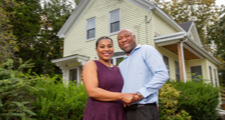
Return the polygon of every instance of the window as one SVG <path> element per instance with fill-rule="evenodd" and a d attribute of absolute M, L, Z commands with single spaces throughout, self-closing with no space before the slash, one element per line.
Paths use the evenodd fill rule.
<path fill-rule="evenodd" d="M 191 68 L 191 76 L 193 81 L 198 81 L 199 79 L 198 75 L 199 76 L 202 76 L 202 70 L 201 66 L 194 66 L 192 67 Z"/>
<path fill-rule="evenodd" d="M 169 58 L 167 56 L 163 56 L 163 59 L 165 64 L 168 71 L 169 76 L 170 75 L 169 68 Z"/>
<path fill-rule="evenodd" d="M 216 69 L 214 69 L 214 75 L 215 83 L 215 87 L 218 87 L 218 84 L 217 81 L 218 83 L 217 78 Z"/>
<path fill-rule="evenodd" d="M 179 64 L 176 60 L 175 62 L 175 70 L 176 78 L 177 82 L 180 82 L 180 75 Z"/>
<path fill-rule="evenodd" d="M 92 19 L 88 19 L 87 22 L 87 40 L 92 39 L 96 38 L 95 37 L 95 18 L 90 18 Z"/>
<path fill-rule="evenodd" d="M 117 65 L 124 59 L 125 55 L 120 56 L 112 57 L 111 62 L 112 64 Z"/>
<path fill-rule="evenodd" d="M 213 84 L 213 80 L 212 73 L 212 69 L 210 65 L 209 67 L 209 73 L 212 86 Z"/>
<path fill-rule="evenodd" d="M 77 67 L 73 68 L 71 68 L 69 69 L 68 80 L 73 82 L 78 83 L 79 81 L 79 68 Z"/>
<path fill-rule="evenodd" d="M 110 33 L 112 33 L 116 32 L 120 30 L 120 11 L 119 10 L 115 10 L 115 11 L 110 12 L 110 21 L 109 19 L 110 25 Z"/>

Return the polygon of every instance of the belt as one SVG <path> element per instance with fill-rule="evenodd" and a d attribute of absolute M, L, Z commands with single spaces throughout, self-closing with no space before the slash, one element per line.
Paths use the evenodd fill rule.
<path fill-rule="evenodd" d="M 125 108 L 128 109 L 135 109 L 145 106 L 156 106 L 156 103 L 149 103 L 147 104 L 134 104 L 127 107 Z"/>

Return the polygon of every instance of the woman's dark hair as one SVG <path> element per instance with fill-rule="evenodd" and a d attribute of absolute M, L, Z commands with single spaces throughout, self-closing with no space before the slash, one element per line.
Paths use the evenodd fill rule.
<path fill-rule="evenodd" d="M 104 36 L 100 37 L 96 42 L 96 48 L 97 48 L 99 41 L 103 39 L 107 39 L 111 40 L 112 44 L 113 42 L 113 41 L 110 37 Z"/>

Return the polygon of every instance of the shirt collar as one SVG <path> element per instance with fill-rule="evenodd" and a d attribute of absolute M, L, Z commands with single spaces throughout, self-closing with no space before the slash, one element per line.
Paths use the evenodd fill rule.
<path fill-rule="evenodd" d="M 137 45 L 131 52 L 129 55 L 133 54 L 132 53 L 142 47 L 140 46 L 142 45 Z M 129 56 L 125 55 L 125 59 Z"/>

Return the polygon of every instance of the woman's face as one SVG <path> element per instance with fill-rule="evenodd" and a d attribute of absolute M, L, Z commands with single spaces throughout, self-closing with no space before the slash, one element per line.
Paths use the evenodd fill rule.
<path fill-rule="evenodd" d="M 114 50 L 112 41 L 108 39 L 103 39 L 98 42 L 98 47 L 97 45 L 96 51 L 99 57 L 99 59 L 101 59 L 105 61 L 106 61 L 110 60 L 114 53 Z"/>

